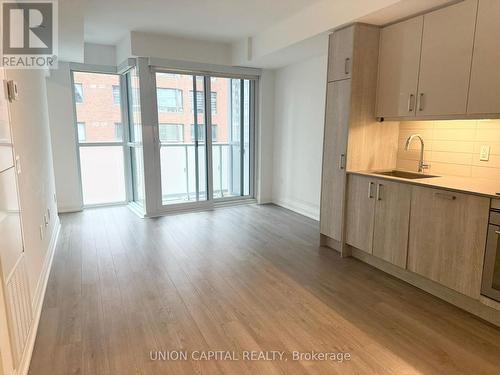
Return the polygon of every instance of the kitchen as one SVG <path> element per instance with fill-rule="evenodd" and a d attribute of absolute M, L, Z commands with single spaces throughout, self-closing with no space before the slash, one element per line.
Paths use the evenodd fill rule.
<path fill-rule="evenodd" d="M 335 31 L 330 37 L 324 144 L 321 210 L 321 243 L 337 250 L 343 257 L 352 256 L 449 302 L 496 325 L 500 325 L 500 248 L 499 244 L 500 188 L 500 94 L 499 51 L 496 44 L 500 37 L 500 28 L 495 15 L 500 12 L 500 3 L 493 0 L 466 0 L 379 28 L 361 23 L 350 25 Z"/>

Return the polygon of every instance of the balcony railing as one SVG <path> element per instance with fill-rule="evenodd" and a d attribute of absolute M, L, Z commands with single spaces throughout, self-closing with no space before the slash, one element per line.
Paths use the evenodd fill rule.
<path fill-rule="evenodd" d="M 160 152 L 162 193 L 163 204 L 171 204 L 197 200 L 196 183 L 196 156 L 194 143 L 177 143 L 161 142 Z M 213 143 L 212 147 L 213 181 L 213 193 L 215 199 L 241 195 L 241 180 L 240 147 L 239 143 Z M 205 143 L 198 142 L 198 200 L 206 200 L 206 160 Z"/>

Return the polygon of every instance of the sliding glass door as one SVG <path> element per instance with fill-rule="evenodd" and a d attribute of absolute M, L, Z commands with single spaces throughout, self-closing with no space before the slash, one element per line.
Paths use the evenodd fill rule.
<path fill-rule="evenodd" d="M 125 143 L 125 135 L 122 117 L 122 89 L 120 76 L 116 74 L 81 72 L 74 71 L 73 75 L 75 111 L 76 117 L 75 131 L 77 142 L 83 204 L 86 206 L 126 202 L 125 163 L 124 147 Z"/>
<path fill-rule="evenodd" d="M 252 169 L 252 145 L 253 101 L 254 81 L 245 79 L 162 72 L 155 72 L 158 119 L 158 131 L 161 179 L 161 204 L 168 209 L 174 209 L 179 205 L 206 205 L 219 200 L 239 199 L 253 196 Z"/>
<path fill-rule="evenodd" d="M 207 134 L 204 87 L 205 79 L 201 76 L 185 74 L 156 73 L 156 86 L 158 117 L 158 136 L 160 148 L 161 196 L 162 205 L 173 205 L 206 201 L 208 196 L 207 165 Z"/>
<path fill-rule="evenodd" d="M 251 193 L 251 131 L 250 126 L 251 104 L 251 81 L 242 79 L 211 77 L 211 114 L 213 177 L 213 196 L 216 201 L 228 198 L 248 197 Z"/>

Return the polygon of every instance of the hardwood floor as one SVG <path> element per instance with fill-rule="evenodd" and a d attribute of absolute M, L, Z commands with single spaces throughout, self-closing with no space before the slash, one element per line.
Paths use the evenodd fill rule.
<path fill-rule="evenodd" d="M 83 374 L 451 374 L 500 374 L 500 330 L 445 302 L 352 258 L 341 259 L 333 250 L 319 247 L 319 223 L 275 206 L 247 205 L 153 219 L 140 219 L 125 207 L 88 210 L 82 213 L 62 215 L 62 228 L 47 291 L 30 369 L 30 375 Z M 287 361 L 152 361 L 151 351 L 173 351 L 234 351 L 240 358 L 245 350 L 286 352 Z M 351 354 L 351 359 L 343 361 L 293 361 L 291 351 L 342 352 Z"/>

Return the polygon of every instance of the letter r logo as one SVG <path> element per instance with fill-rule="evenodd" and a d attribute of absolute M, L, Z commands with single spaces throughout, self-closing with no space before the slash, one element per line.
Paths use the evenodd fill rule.
<path fill-rule="evenodd" d="M 53 53 L 53 3 L 48 1 L 46 2 L 20 2 L 2 2 L 3 25 L 2 29 L 3 39 L 3 54 L 10 54 L 23 55 L 30 54 L 37 54 L 48 55 Z"/>

